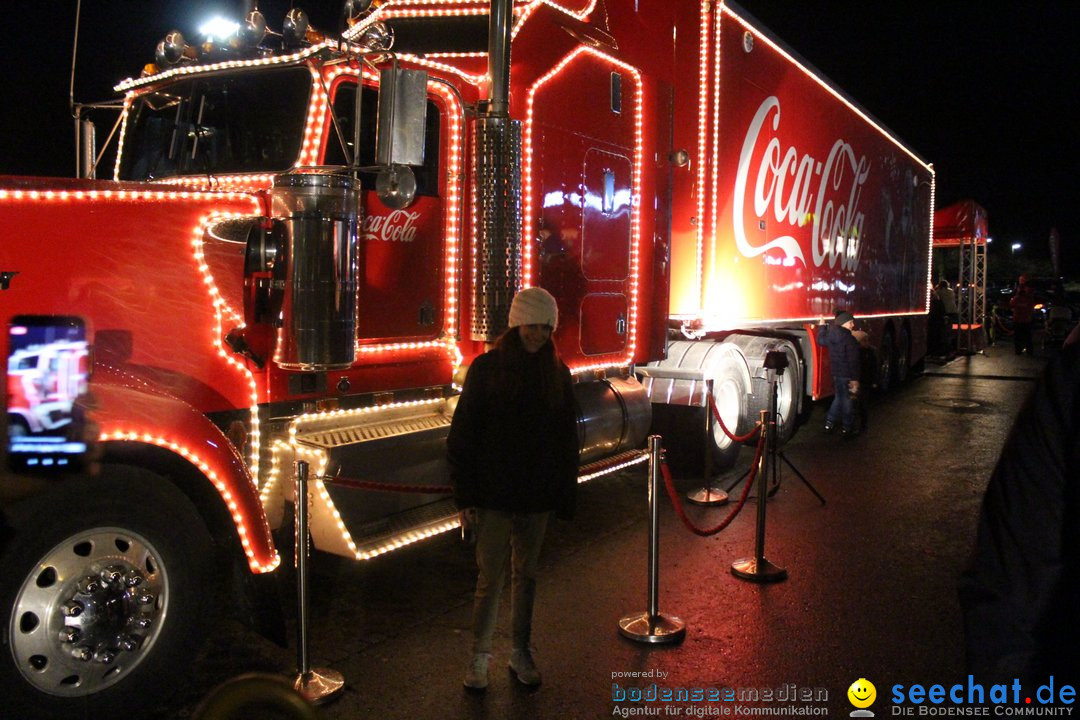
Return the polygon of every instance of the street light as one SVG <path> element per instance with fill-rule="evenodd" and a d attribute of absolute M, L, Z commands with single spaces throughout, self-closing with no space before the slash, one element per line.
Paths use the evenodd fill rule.
<path fill-rule="evenodd" d="M 1018 242 L 1015 242 L 1011 244 L 1011 249 L 1013 253 L 1014 254 L 1022 249 L 1022 243 Z"/>

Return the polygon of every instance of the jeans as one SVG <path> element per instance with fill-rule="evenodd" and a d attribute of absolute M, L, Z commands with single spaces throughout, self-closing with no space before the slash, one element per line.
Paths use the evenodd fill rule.
<path fill-rule="evenodd" d="M 841 420 L 843 430 L 852 430 L 854 426 L 854 410 L 851 396 L 849 392 L 849 378 L 834 378 L 834 384 L 835 392 L 834 399 L 827 412 L 826 423 L 835 426 Z"/>
<path fill-rule="evenodd" d="M 550 513 L 513 513 L 482 508 L 477 509 L 476 557 L 479 570 L 474 600 L 473 621 L 474 653 L 491 653 L 500 598 L 509 565 L 511 569 L 512 600 L 511 604 L 513 648 L 528 648 L 530 641 L 532 616 L 535 593 L 538 558 Z"/>

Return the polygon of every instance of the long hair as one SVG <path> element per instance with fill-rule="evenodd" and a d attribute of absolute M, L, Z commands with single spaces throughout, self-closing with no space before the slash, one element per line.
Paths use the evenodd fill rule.
<path fill-rule="evenodd" d="M 525 379 L 526 365 L 529 355 L 523 344 L 517 326 L 508 329 L 497 339 L 493 348 L 498 358 L 498 370 L 495 375 L 493 386 L 488 390 L 511 397 L 520 397 Z M 553 341 L 549 339 L 536 353 L 538 364 L 538 376 L 535 380 L 539 387 L 545 404 L 550 408 L 560 407 L 565 401 L 562 388 L 561 362 Z"/>

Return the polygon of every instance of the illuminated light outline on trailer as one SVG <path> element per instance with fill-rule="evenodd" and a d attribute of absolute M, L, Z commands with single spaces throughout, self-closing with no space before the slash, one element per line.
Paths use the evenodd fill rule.
<path fill-rule="evenodd" d="M 640 72 L 632 66 L 591 47 L 581 45 L 566 56 L 550 70 L 531 85 L 526 94 L 526 109 L 523 132 L 522 193 L 522 248 L 532 248 L 528 238 L 535 237 L 533 189 L 533 161 L 534 105 L 537 91 L 581 55 L 588 54 L 632 75 L 637 88 L 634 121 L 634 149 L 633 176 L 631 192 L 632 206 L 630 261 L 630 275 L 631 280 L 627 346 L 620 358 L 583 365 L 575 365 L 570 369 L 575 373 L 608 368 L 620 364 L 631 365 L 636 351 L 639 296 L 638 284 L 641 234 L 641 192 L 644 144 L 643 125 L 644 90 Z M 533 284 L 533 260 L 531 251 L 527 250 L 522 253 L 523 288 Z"/>
<path fill-rule="evenodd" d="M 704 251 L 706 240 L 707 219 L 706 214 L 706 169 L 708 165 L 705 150 L 707 143 L 709 108 L 709 75 L 710 21 L 712 0 L 702 0 L 699 30 L 699 97 L 698 120 L 699 124 L 698 139 L 697 200 L 697 225 L 696 229 L 697 245 L 697 299 L 699 310 L 704 307 Z"/>
<path fill-rule="evenodd" d="M 781 47 L 740 16 L 722 1 L 719 7 L 721 12 L 729 15 L 744 28 L 752 33 L 756 39 L 765 43 L 817 84 L 842 103 L 918 164 L 933 175 L 934 171 L 933 166 L 920 159 L 917 155 L 862 110 L 844 97 L 841 93 L 820 77 L 808 69 Z"/>
<path fill-rule="evenodd" d="M 705 275 L 706 248 L 712 248 L 715 255 L 715 245 L 719 236 L 717 204 L 715 199 L 719 185 L 719 165 L 713 161 L 711 186 L 707 183 L 710 152 L 706 152 L 711 135 L 712 145 L 711 158 L 719 157 L 719 133 L 714 130 L 719 127 L 721 67 L 721 27 L 724 14 L 728 15 L 742 27 L 781 56 L 873 128 L 882 136 L 930 173 L 931 197 L 930 250 L 933 246 L 932 210 L 935 197 L 936 175 L 933 166 L 922 160 L 895 137 L 821 78 L 802 64 L 723 2 L 719 3 L 715 15 L 715 27 L 710 21 L 713 5 L 712 0 L 702 0 L 699 30 L 699 112 L 697 185 L 700 190 L 697 203 L 697 284 L 699 308 L 697 313 L 683 313 L 672 315 L 672 319 L 701 320 L 704 331 L 728 329 L 741 322 L 754 322 L 753 318 L 727 319 L 717 326 L 717 318 L 707 318 L 705 310 L 707 306 Z M 919 314 L 908 312 L 863 315 L 859 317 L 886 317 Z M 817 315 L 770 321 L 783 322 L 798 320 L 817 320 Z M 923 313 L 929 309 L 929 292 L 928 288 Z M 927 280 L 928 286 L 933 272 L 928 263 Z M 714 57 L 712 72 L 709 71 L 710 55 Z"/>
<path fill-rule="evenodd" d="M 212 482 L 226 504 L 231 514 L 250 567 L 253 572 L 261 574 L 275 570 L 280 563 L 280 556 L 275 549 L 271 558 L 262 564 L 256 557 L 248 537 L 255 531 L 255 523 L 241 512 L 232 495 L 214 470 L 195 453 L 185 446 L 162 437 L 131 431 L 115 430 L 99 434 L 99 440 L 103 442 L 112 441 L 125 441 L 146 443 L 174 451 L 199 468 L 208 479 Z M 266 534 L 269 548 L 274 548 L 268 526 L 261 522 Z"/>
<path fill-rule="evenodd" d="M 709 250 L 705 257 L 711 259 L 711 266 L 706 268 L 703 260 L 703 272 L 715 277 L 720 213 L 717 200 L 720 183 L 720 175 L 718 158 L 720 157 L 720 117 L 721 89 L 722 13 L 717 12 L 715 16 L 714 32 L 715 42 L 713 43 L 714 67 L 712 119 L 712 184 L 703 194 L 712 199 L 710 203 L 710 221 L 707 238 Z M 709 305 L 708 293 L 710 286 L 703 275 L 701 281 L 701 308 L 703 312 Z"/>
<path fill-rule="evenodd" d="M 929 217 L 928 221 L 929 227 L 929 235 L 928 258 L 932 259 L 934 239 L 934 212 L 936 200 L 936 174 L 931 163 Z M 932 262 L 927 262 L 926 294 L 925 297 L 925 312 L 929 313 L 932 277 Z"/>

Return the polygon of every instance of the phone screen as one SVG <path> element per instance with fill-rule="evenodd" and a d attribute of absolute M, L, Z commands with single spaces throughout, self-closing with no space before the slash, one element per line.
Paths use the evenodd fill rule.
<path fill-rule="evenodd" d="M 9 324 L 7 371 L 8 460 L 12 469 L 29 471 L 70 470 L 78 468 L 87 449 L 81 407 L 74 401 L 88 389 L 90 366 L 89 350 L 84 324 L 80 318 L 65 316 L 15 316 Z"/>

